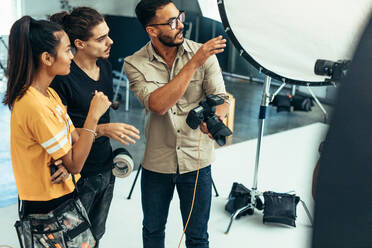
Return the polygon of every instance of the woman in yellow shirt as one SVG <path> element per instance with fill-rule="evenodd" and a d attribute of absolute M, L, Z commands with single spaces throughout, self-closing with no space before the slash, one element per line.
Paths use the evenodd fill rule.
<path fill-rule="evenodd" d="M 50 164 L 57 160 L 61 160 L 63 165 L 57 172 L 63 178 L 67 172 L 74 174 L 79 173 L 88 155 L 96 134 L 95 132 L 98 120 L 111 104 L 107 97 L 101 92 L 91 92 L 94 94 L 85 123 L 79 134 L 75 129 L 65 108 L 56 92 L 48 86 L 56 75 L 65 75 L 69 73 L 71 61 L 73 57 L 68 36 L 59 25 L 43 20 L 35 20 L 28 16 L 24 16 L 13 24 L 9 38 L 8 69 L 7 73 L 8 81 L 6 94 L 3 101 L 11 110 L 11 153 L 12 165 L 20 199 L 23 200 L 25 214 L 41 214 L 50 212 L 66 200 L 72 197 L 74 187 L 71 177 L 66 177 L 57 184 L 52 182 Z"/>

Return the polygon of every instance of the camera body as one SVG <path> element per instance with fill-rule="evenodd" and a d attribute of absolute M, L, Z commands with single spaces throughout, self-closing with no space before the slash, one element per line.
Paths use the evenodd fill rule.
<path fill-rule="evenodd" d="M 120 178 L 124 178 L 128 176 L 129 176 L 133 169 L 134 165 L 133 159 L 130 153 L 124 148 L 117 148 L 117 149 L 113 151 L 113 167 L 112 171 L 113 175 Z"/>
<path fill-rule="evenodd" d="M 331 77 L 331 81 L 336 81 L 336 82 L 340 81 L 343 77 L 345 77 L 350 64 L 350 60 L 339 60 L 336 62 L 325 60 L 318 59 L 315 64 L 314 71 L 315 75 L 329 76 Z"/>
<path fill-rule="evenodd" d="M 224 103 L 224 99 L 216 95 L 208 95 L 205 100 L 201 101 L 198 106 L 191 110 L 188 115 L 186 119 L 186 123 L 191 127 L 189 128 L 196 129 L 200 125 L 202 121 L 206 122 L 208 130 L 216 141 L 220 146 L 224 145 L 226 142 L 226 137 L 232 134 L 231 130 L 223 124 L 215 114 L 216 110 L 216 106 Z"/>

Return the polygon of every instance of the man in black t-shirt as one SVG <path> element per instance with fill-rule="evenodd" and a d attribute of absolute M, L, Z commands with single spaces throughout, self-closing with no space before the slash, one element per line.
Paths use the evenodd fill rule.
<path fill-rule="evenodd" d="M 76 128 L 82 128 L 86 117 L 89 110 L 90 102 L 94 94 L 95 90 L 103 92 L 112 102 L 113 94 L 111 65 L 107 60 L 101 59 L 97 59 L 97 65 L 100 69 L 99 79 L 95 80 L 91 78 L 72 60 L 70 74 L 67 76 L 57 76 L 53 81 L 51 87 L 55 89 L 68 109 L 68 113 Z M 82 177 L 88 177 L 112 169 L 112 152 L 109 138 L 101 134 L 95 141 L 81 173 Z M 97 133 L 100 133 L 101 124 L 111 123 L 109 109 L 101 118 L 98 123 Z"/>
<path fill-rule="evenodd" d="M 55 89 L 66 106 L 70 117 L 76 128 L 82 128 L 90 107 L 90 103 L 95 91 L 102 91 L 112 102 L 113 94 L 113 82 L 111 65 L 107 59 L 110 53 L 110 49 L 113 42 L 108 35 L 109 29 L 102 15 L 95 10 L 87 7 L 82 7 L 74 9 L 70 14 L 64 12 L 55 14 L 50 19 L 62 25 L 64 29 L 70 37 L 71 44 L 76 50 L 71 66 L 70 74 L 66 76 L 58 76 L 53 80 L 51 87 Z M 126 145 L 135 143 L 135 139 L 139 139 L 139 131 L 133 126 L 122 123 L 110 123 L 109 109 L 100 119 L 96 130 L 97 136 L 87 159 L 81 172 L 82 177 L 78 182 L 79 196 L 88 213 L 92 226 L 92 230 L 97 242 L 101 239 L 105 231 L 105 225 L 109 209 L 113 195 L 113 190 L 115 178 L 112 173 L 112 150 L 109 138 L 115 139 Z"/>

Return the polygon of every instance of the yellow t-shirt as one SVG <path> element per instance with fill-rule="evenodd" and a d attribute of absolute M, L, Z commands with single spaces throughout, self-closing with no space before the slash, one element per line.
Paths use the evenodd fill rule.
<path fill-rule="evenodd" d="M 52 88 L 48 88 L 49 98 L 33 87 L 29 87 L 25 95 L 14 103 L 11 114 L 11 156 L 13 169 L 20 200 L 39 201 L 48 201 L 65 195 L 73 192 L 74 186 L 71 177 L 63 183 L 57 184 L 52 184 L 50 169 L 49 165 L 52 159 L 56 160 L 62 157 L 69 152 L 72 147 L 71 134 L 75 129 L 69 116 L 57 93 Z M 75 175 L 76 180 L 80 179 L 80 175 Z"/>

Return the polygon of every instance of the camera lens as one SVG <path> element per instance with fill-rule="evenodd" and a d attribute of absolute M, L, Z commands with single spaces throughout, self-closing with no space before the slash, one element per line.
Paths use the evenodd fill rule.
<path fill-rule="evenodd" d="M 134 165 L 134 163 L 132 157 L 129 152 L 126 149 L 122 148 L 117 148 L 113 153 L 113 167 L 112 171 L 114 176 L 121 178 L 123 178 L 129 176 L 133 169 Z"/>

